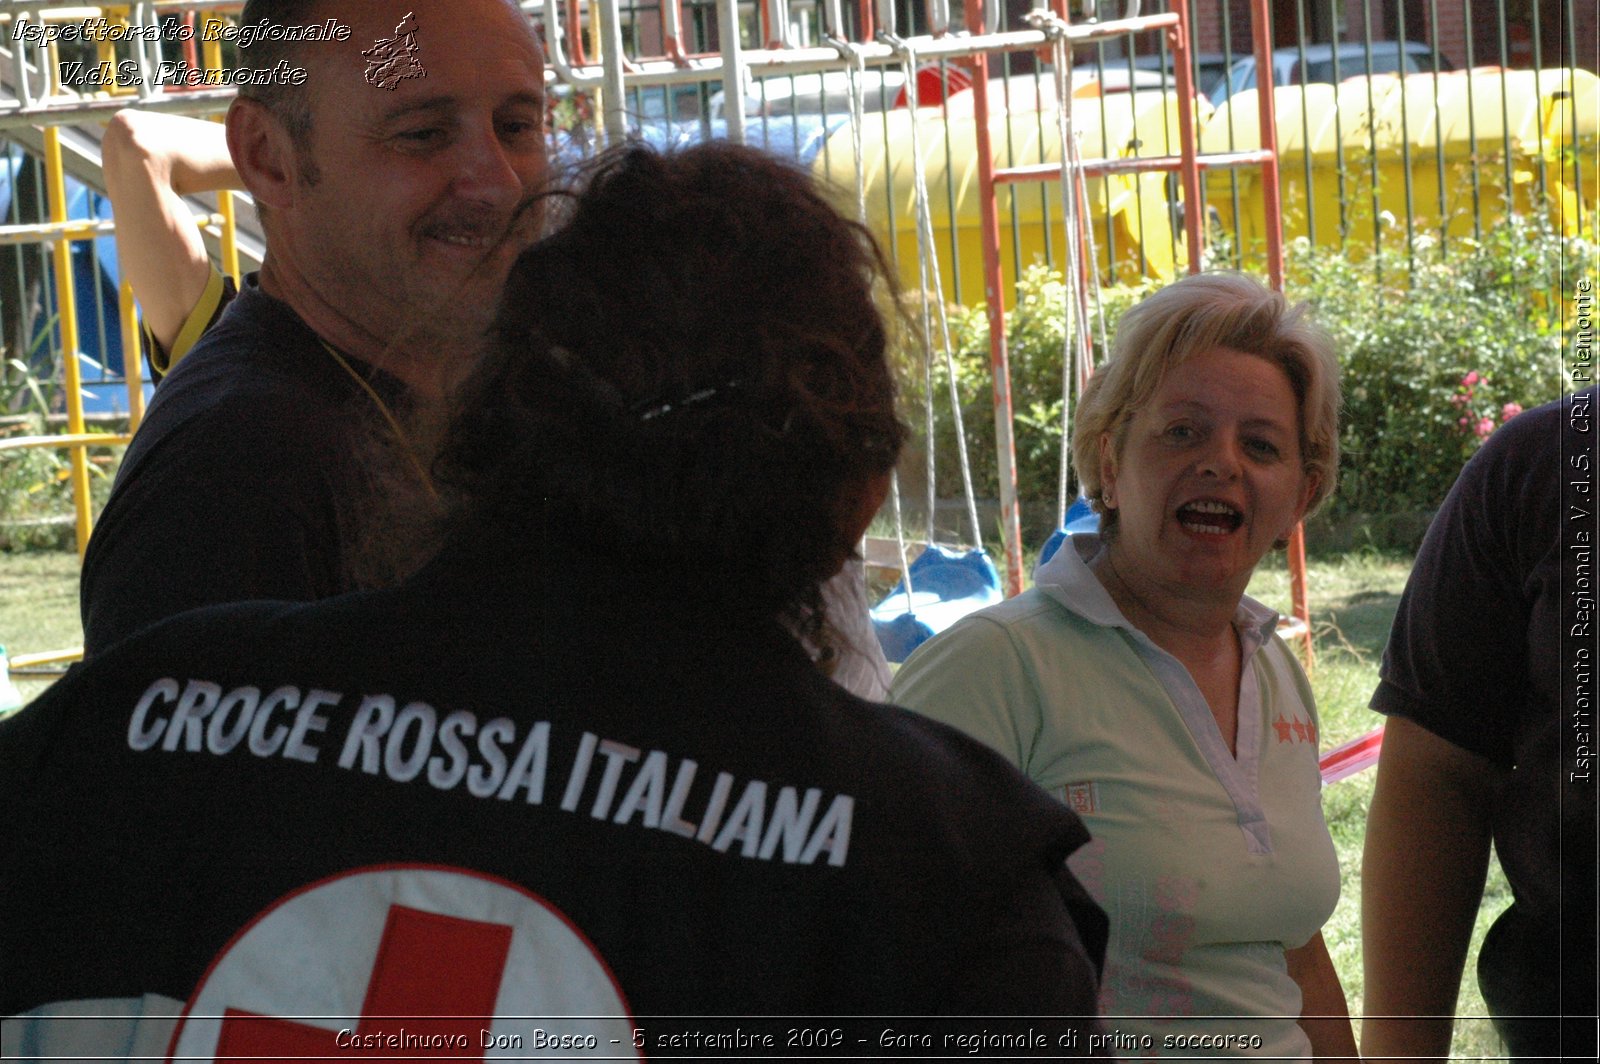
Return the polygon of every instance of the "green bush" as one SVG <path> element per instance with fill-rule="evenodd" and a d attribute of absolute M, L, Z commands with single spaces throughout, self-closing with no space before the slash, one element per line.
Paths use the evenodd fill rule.
<path fill-rule="evenodd" d="M 51 448 L 29 448 L 0 452 L 0 551 L 70 549 L 75 541 L 74 507 L 70 474 L 71 461 L 68 450 Z M 110 447 L 90 446 L 88 462 L 91 509 L 97 513 L 107 499 L 114 476 L 117 450 Z M 27 434 L 45 434 L 41 423 Z"/>
<path fill-rule="evenodd" d="M 61 488 L 65 466 L 53 449 L 27 449 L 0 451 L 0 549 L 57 548 L 61 537 L 61 530 L 55 526 L 55 519 L 63 513 L 71 513 L 70 497 L 66 497 L 64 510 Z M 33 418 L 14 426 L 12 435 L 37 435 L 46 431 L 42 418 Z"/>
<path fill-rule="evenodd" d="M 1063 350 L 1066 328 L 1066 290 L 1059 273 L 1042 263 L 1025 269 L 1015 306 L 1007 320 L 1007 351 L 1011 377 L 1020 499 L 1053 505 L 1058 498 L 1063 397 Z M 987 312 L 983 306 L 950 306 L 949 315 L 957 382 L 976 493 L 981 498 L 997 498 L 999 493 Z M 959 461 L 942 352 L 935 342 L 934 405 L 937 472 L 940 496 L 953 496 L 960 491 Z M 903 349 L 898 353 L 904 415 L 914 432 L 908 450 L 920 468 L 924 435 L 926 379 L 921 348 Z M 1122 312 L 1155 287 L 1151 285 L 1107 287 L 1101 291 L 1108 336 Z M 1097 362 L 1105 356 L 1096 340 L 1094 356 Z M 1090 333 L 1098 338 L 1097 322 Z M 913 304 L 913 317 L 921 311 Z"/>
<path fill-rule="evenodd" d="M 1538 225 L 1512 218 L 1477 242 L 1457 241 L 1446 250 L 1424 249 L 1411 264 L 1397 254 L 1353 265 L 1331 251 L 1301 244 L 1290 250 L 1288 292 L 1311 303 L 1316 319 L 1333 334 L 1342 362 L 1344 396 L 1341 484 L 1329 507 L 1331 513 L 1389 514 L 1438 506 L 1462 466 L 1493 430 L 1516 412 L 1549 401 L 1570 388 L 1563 374 L 1560 310 L 1575 289 L 1574 265 L 1591 261 L 1586 250 Z"/>
<path fill-rule="evenodd" d="M 1515 218 L 1476 241 L 1419 249 L 1412 260 L 1388 253 L 1356 263 L 1302 241 L 1289 248 L 1286 290 L 1292 299 L 1309 301 L 1316 319 L 1332 333 L 1341 356 L 1345 397 L 1341 486 L 1325 510 L 1330 515 L 1408 513 L 1438 506 L 1464 462 L 1507 416 L 1550 400 L 1572 388 L 1563 371 L 1560 313 L 1571 312 L 1577 268 L 1595 261 L 1591 247 Z M 1058 492 L 1063 392 L 1062 367 L 1066 293 L 1060 275 L 1042 264 L 1027 269 L 1007 325 L 1020 499 L 1053 506 Z M 949 308 L 957 380 L 977 495 L 999 497 L 986 312 L 979 306 Z M 941 497 L 960 494 L 959 464 L 942 355 L 935 345 L 935 449 Z M 921 468 L 925 386 L 921 349 L 899 351 L 906 419 L 913 425 L 912 456 L 903 468 Z M 1108 333 L 1125 310 L 1156 286 L 1105 288 L 1102 293 Z"/>
<path fill-rule="evenodd" d="M 74 506 L 70 474 L 72 453 L 65 449 L 28 447 L 0 450 L 0 550 L 63 549 L 74 544 Z M 0 364 L 0 440 L 25 436 L 39 436 L 61 431 L 50 427 L 46 416 L 60 387 L 38 379 L 20 359 Z M 118 451 L 108 447 L 92 446 L 88 450 L 91 505 L 97 512 L 108 496 Z"/>

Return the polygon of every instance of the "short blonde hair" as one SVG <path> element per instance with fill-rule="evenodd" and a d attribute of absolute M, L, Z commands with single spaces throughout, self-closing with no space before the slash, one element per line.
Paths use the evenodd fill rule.
<path fill-rule="evenodd" d="M 1340 372 L 1331 337 L 1306 316 L 1306 304 L 1290 306 L 1282 295 L 1243 273 L 1214 272 L 1189 276 L 1153 294 L 1126 313 L 1120 321 L 1107 362 L 1095 370 L 1077 405 L 1072 448 L 1082 488 L 1101 518 L 1102 534 L 1114 534 L 1118 514 L 1104 506 L 1098 440 L 1109 433 L 1115 454 L 1121 454 L 1130 417 L 1155 394 L 1168 372 L 1193 355 L 1224 347 L 1260 357 L 1284 370 L 1296 397 L 1300 448 L 1304 472 L 1319 479 L 1306 511 L 1308 515 L 1335 490 L 1339 458 Z"/>

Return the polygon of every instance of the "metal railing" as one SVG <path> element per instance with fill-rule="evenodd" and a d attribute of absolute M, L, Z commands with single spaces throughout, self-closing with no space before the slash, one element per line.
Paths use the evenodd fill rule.
<path fill-rule="evenodd" d="M 1506 211 L 1542 213 L 1559 228 L 1592 232 L 1596 188 L 1589 71 L 1578 45 L 1587 8 L 1562 0 L 1558 28 L 1533 21 L 1525 50 L 1516 48 L 1505 0 L 1397 0 L 1391 26 L 1377 25 L 1368 0 L 1350 0 L 1348 26 L 1328 27 L 1308 0 L 1259 1 L 1251 25 L 1236 25 L 1230 4 L 1214 0 L 1147 0 L 1138 16 L 1071 25 L 1073 67 L 1099 88 L 1085 99 L 1094 121 L 1082 164 L 1099 252 L 1094 268 L 1106 283 L 1193 268 L 1202 252 L 1282 276 L 1281 245 L 1270 226 L 1382 262 L 1374 252 L 1398 241 L 1408 254 L 1479 234 Z M 894 116 L 904 39 L 910 39 L 943 98 L 916 118 L 943 126 L 934 192 L 938 256 L 949 298 L 1002 311 L 1031 257 L 1060 266 L 1061 206 L 1044 185 L 1061 167 L 1045 153 L 1057 104 L 1038 52 L 1049 42 L 1042 31 L 1003 24 L 996 3 L 951 9 L 946 0 L 746 0 L 531 0 L 524 5 L 545 36 L 558 153 L 581 153 L 629 135 L 671 141 L 724 135 L 792 154 L 824 175 L 851 165 L 848 94 L 828 81 L 853 66 L 869 73 L 863 127 L 882 163 L 869 194 L 872 221 L 891 256 L 906 264 L 917 254 L 903 191 L 893 180 L 904 119 Z M 214 114 L 226 107 L 233 90 L 163 88 L 147 73 L 170 56 L 209 70 L 232 61 L 218 42 L 169 41 L 173 20 L 232 16 L 238 1 L 146 0 L 100 11 L 143 35 L 95 45 L 93 55 L 134 62 L 138 83 L 83 95 L 60 86 L 63 41 L 5 31 L 0 52 L 0 134 L 14 144 L 10 191 L 0 248 L 18 278 L 32 277 L 56 313 L 53 327 L 25 331 L 28 345 L 42 337 L 63 373 L 80 548 L 90 524 L 83 459 L 80 360 L 63 352 L 108 351 L 119 334 L 130 374 L 129 415 L 138 423 L 139 383 L 130 299 L 121 292 L 116 314 L 94 306 L 92 337 L 81 335 L 74 270 L 102 271 L 92 247 L 111 227 L 92 202 L 86 218 L 69 218 L 64 180 L 70 174 L 91 189 L 98 168 L 89 131 L 119 106 Z M 84 16 L 43 0 L 19 0 L 0 10 L 0 33 L 25 16 L 61 22 Z M 1243 49 L 1271 9 L 1293 15 L 1296 45 L 1272 50 L 1263 35 Z M 230 196 L 197 212 L 231 246 L 236 233 Z M 31 294 L 0 285 L 0 309 L 20 317 Z M 1275 161 L 1272 138 L 1292 144 L 1277 175 L 1248 170 Z M 1273 94 L 1254 90 L 1281 66 L 1292 85 Z M 1015 489 L 1002 504 L 1015 545 Z M 974 202 L 966 176 L 974 164 L 984 176 Z M 1444 136 L 1446 106 L 1461 108 L 1450 138 Z M 1009 411 L 997 411 L 997 436 L 1006 437 Z M 970 105 L 956 91 L 963 76 L 971 86 Z M 1151 47 L 1130 47 L 1136 31 Z M 17 192 L 31 182 L 33 203 Z M 991 119 L 989 99 L 1005 103 Z"/>

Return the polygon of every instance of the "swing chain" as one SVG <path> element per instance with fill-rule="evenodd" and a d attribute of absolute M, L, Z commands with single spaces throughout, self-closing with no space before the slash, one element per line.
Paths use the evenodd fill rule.
<path fill-rule="evenodd" d="M 1057 98 L 1057 120 L 1061 151 L 1061 185 L 1063 220 L 1066 231 L 1067 265 L 1063 285 L 1064 316 L 1071 324 L 1063 333 L 1063 398 L 1058 495 L 1058 518 L 1063 527 L 1068 507 L 1071 455 L 1071 414 L 1074 392 L 1085 385 L 1092 369 L 1092 346 L 1087 287 L 1092 284 L 1101 343 L 1106 339 L 1097 255 L 1092 228 L 1087 221 L 1087 199 L 1084 186 L 1080 135 L 1073 122 L 1068 21 L 1042 7 L 1024 16 L 1029 25 L 1043 33 L 1051 43 Z"/>
<path fill-rule="evenodd" d="M 865 112 L 864 85 L 866 66 L 866 53 L 860 45 L 830 31 L 824 35 L 825 42 L 835 50 L 846 64 L 848 103 L 851 117 L 850 126 L 856 193 L 857 222 L 865 226 L 867 220 L 863 129 Z"/>
<path fill-rule="evenodd" d="M 982 550 L 983 540 L 965 434 L 953 348 L 933 232 L 932 211 L 916 113 L 920 104 L 917 77 L 917 54 L 911 41 L 883 30 L 876 36 L 900 61 L 904 74 L 917 220 L 917 235 L 925 365 L 928 504 L 928 543 L 936 542 L 936 484 L 932 332 L 935 318 L 939 330 L 966 504 L 975 546 Z"/>
<path fill-rule="evenodd" d="M 863 131 L 865 111 L 864 88 L 866 65 L 865 49 L 844 37 L 840 17 L 835 5 L 830 4 L 832 24 L 824 34 L 824 39 L 839 55 L 846 64 L 848 101 L 851 117 L 850 126 L 856 197 L 856 221 L 864 227 L 867 223 L 867 214 Z M 907 598 L 908 612 L 912 612 L 913 587 L 902 518 L 898 470 L 891 472 L 891 494 L 896 541 L 902 576 Z"/>

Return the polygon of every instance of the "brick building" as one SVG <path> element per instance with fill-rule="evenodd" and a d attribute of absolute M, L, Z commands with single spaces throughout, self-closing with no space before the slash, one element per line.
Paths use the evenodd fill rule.
<path fill-rule="evenodd" d="M 1501 65 L 1512 68 L 1532 68 L 1537 54 L 1541 67 L 1566 66 L 1576 52 L 1576 65 L 1600 73 L 1600 6 L 1593 0 L 1270 0 L 1274 47 L 1294 46 L 1303 34 L 1306 43 L 1409 40 L 1435 45 L 1453 68 Z M 1197 51 L 1246 53 L 1251 49 L 1251 0 L 1143 0 L 1142 11 L 1163 10 L 1172 2 L 1186 3 Z M 634 54 L 661 54 L 661 22 L 657 0 L 632 0 L 627 35 L 634 43 Z M 682 0 L 684 28 L 690 49 L 716 50 L 717 28 L 713 0 Z M 790 16 L 800 37 L 810 44 L 820 39 L 820 0 L 790 0 Z M 926 20 L 924 0 L 895 0 L 901 33 L 925 33 Z M 1068 0 L 1076 18 L 1097 7 L 1102 17 L 1115 17 L 1126 0 Z M 1006 4 L 1006 27 L 1022 27 L 1025 14 L 1046 0 L 1000 0 Z M 1155 35 L 1144 34 L 1133 43 L 1136 53 L 1157 51 Z M 963 0 L 950 0 L 951 14 L 958 25 L 963 21 Z M 844 0 L 846 12 L 873 0 Z M 1504 6 L 1506 29 L 1503 43 L 1498 12 Z M 1111 45 L 1106 54 L 1121 54 L 1121 46 Z"/>
<path fill-rule="evenodd" d="M 1576 53 L 1576 65 L 1600 73 L 1600 15 L 1593 0 L 1504 0 L 1507 34 L 1502 48 L 1497 0 L 1271 0 L 1274 48 L 1295 45 L 1303 31 L 1306 42 L 1411 40 L 1435 45 L 1453 67 L 1500 65 L 1512 68 L 1532 68 L 1537 60 L 1544 67 L 1567 65 Z M 1251 0 L 1187 0 L 1199 52 L 1223 52 L 1225 40 L 1234 53 L 1247 53 L 1251 46 Z M 1138 45 L 1138 51 L 1153 50 L 1153 44 Z"/>

